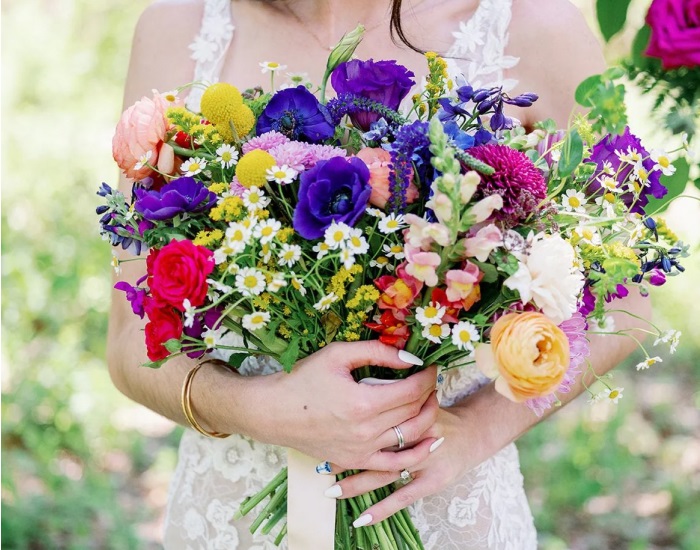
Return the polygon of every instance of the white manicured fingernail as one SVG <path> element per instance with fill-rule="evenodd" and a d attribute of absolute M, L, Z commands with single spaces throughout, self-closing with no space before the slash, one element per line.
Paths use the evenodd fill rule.
<path fill-rule="evenodd" d="M 365 526 L 371 523 L 372 521 L 372 517 L 370 514 L 366 514 L 361 516 L 353 522 L 353 527 L 357 528 Z"/>
<path fill-rule="evenodd" d="M 341 496 L 342 496 L 342 488 L 340 485 L 336 484 L 327 489 L 324 493 L 325 496 L 329 498 L 337 498 Z"/>
<path fill-rule="evenodd" d="M 446 438 L 442 437 L 441 438 L 437 440 L 430 446 L 429 451 L 431 454 L 435 451 L 442 445 Z"/>
<path fill-rule="evenodd" d="M 421 366 L 425 363 L 421 359 L 414 355 L 404 350 L 400 350 L 398 353 L 399 360 L 412 365 Z"/>

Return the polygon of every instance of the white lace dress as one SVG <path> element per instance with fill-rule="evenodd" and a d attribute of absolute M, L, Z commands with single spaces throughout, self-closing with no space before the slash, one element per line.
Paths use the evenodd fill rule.
<path fill-rule="evenodd" d="M 232 436 L 223 440 L 206 438 L 189 429 L 181 439 L 178 464 L 171 483 L 164 535 L 164 548 L 176 550 L 226 549 L 231 550 L 274 550 L 273 537 L 250 536 L 248 527 L 255 514 L 234 523 L 232 517 L 243 499 L 262 489 L 287 462 L 284 449 L 256 442 L 240 436 Z M 531 550 L 537 547 L 535 527 L 524 491 L 516 447 L 512 444 L 468 473 L 451 488 L 416 503 L 410 510 L 427 550 L 487 549 L 502 550 Z M 454 34 L 455 43 L 447 54 L 470 61 L 450 61 L 451 69 L 461 72 L 473 86 L 503 85 L 508 90 L 517 83 L 504 78 L 504 70 L 517 65 L 518 59 L 505 55 L 512 0 L 482 0 L 471 20 L 460 23 Z M 218 81 L 224 58 L 234 32 L 230 0 L 206 0 L 201 30 L 191 45 L 192 57 L 196 62 L 195 80 L 213 82 Z M 442 406 L 450 406 L 477 389 L 487 380 L 473 367 L 447 370 L 439 395 Z M 243 374 L 268 374 L 278 369 L 273 361 L 248 359 L 240 369 Z M 198 111 L 200 95 L 195 88 L 188 99 L 188 106 Z"/>

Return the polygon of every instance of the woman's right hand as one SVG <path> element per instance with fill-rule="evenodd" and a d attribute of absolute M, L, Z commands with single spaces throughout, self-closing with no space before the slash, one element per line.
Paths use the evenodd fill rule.
<path fill-rule="evenodd" d="M 306 454 L 328 461 L 341 468 L 399 471 L 427 458 L 430 446 L 437 438 L 421 438 L 434 425 L 439 407 L 435 396 L 436 367 L 429 367 L 416 374 L 391 384 L 375 386 L 356 383 L 351 372 L 368 364 L 398 369 L 411 368 L 421 360 L 377 341 L 348 343 L 333 343 L 297 363 L 292 372 L 256 377 L 249 381 L 253 385 L 247 397 L 258 412 L 249 435 L 261 441 L 294 448 Z M 384 450 L 398 444 L 394 426 L 400 426 L 408 448 L 398 452 Z"/>

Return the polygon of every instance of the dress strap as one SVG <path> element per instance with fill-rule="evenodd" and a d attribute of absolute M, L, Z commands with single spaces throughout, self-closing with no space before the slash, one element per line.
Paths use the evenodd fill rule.
<path fill-rule="evenodd" d="M 204 0 L 204 10 L 200 30 L 189 47 L 192 52 L 190 56 L 195 62 L 193 81 L 208 84 L 214 83 L 219 81 L 222 68 L 227 51 L 232 39 L 234 28 L 231 10 L 231 0 Z M 201 87 L 197 86 L 190 89 L 186 102 L 187 107 L 195 112 L 199 112 L 201 96 L 204 91 Z"/>
<path fill-rule="evenodd" d="M 483 87 L 503 86 L 505 91 L 511 91 L 517 84 L 517 79 L 504 79 L 504 70 L 513 68 L 519 63 L 519 58 L 505 54 L 509 38 L 509 27 L 512 15 L 512 0 L 481 0 L 478 7 L 470 19 L 460 23 L 458 31 L 453 32 L 455 42 L 447 53 L 450 72 L 462 73 L 469 84 L 476 88 Z"/>

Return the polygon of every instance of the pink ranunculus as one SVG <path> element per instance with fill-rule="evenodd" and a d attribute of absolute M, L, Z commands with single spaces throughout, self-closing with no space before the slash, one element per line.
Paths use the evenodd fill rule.
<path fill-rule="evenodd" d="M 433 287 L 438 284 L 438 278 L 436 270 L 439 266 L 441 262 L 439 254 L 432 252 L 424 252 L 419 248 L 406 245 L 405 249 L 407 265 L 406 266 L 406 272 L 417 280 L 422 281 L 428 286 Z"/>
<path fill-rule="evenodd" d="M 478 230 L 475 236 L 466 238 L 464 242 L 467 257 L 475 257 L 478 261 L 485 262 L 492 251 L 503 244 L 503 236 L 500 229 L 495 224 L 490 224 Z"/>
<path fill-rule="evenodd" d="M 651 38 L 646 52 L 646 56 L 660 58 L 664 69 L 670 69 L 680 67 L 695 67 L 700 65 L 700 0 L 653 0 L 646 17 L 646 21 L 651 29 Z"/>
<path fill-rule="evenodd" d="M 370 184 L 372 191 L 369 202 L 373 205 L 383 209 L 391 195 L 389 179 L 391 160 L 390 153 L 380 148 L 363 148 L 355 155 L 359 158 L 367 165 L 370 171 Z M 406 203 L 409 204 L 415 201 L 419 197 L 419 192 L 412 180 L 406 192 Z"/>
<path fill-rule="evenodd" d="M 170 126 L 165 114 L 167 109 L 174 105 L 154 91 L 153 98 L 144 97 L 126 110 L 122 115 L 117 127 L 112 142 L 113 158 L 128 178 L 141 179 L 150 175 L 153 171 L 145 165 L 137 170 L 136 166 L 144 155 L 150 152 L 151 156 L 148 162 L 152 166 L 157 164 L 160 147 L 165 139 Z"/>
<path fill-rule="evenodd" d="M 446 290 L 447 299 L 451 302 L 456 302 L 461 301 L 469 297 L 474 293 L 475 289 L 482 277 L 482 274 L 476 265 L 466 260 L 463 270 L 448 270 L 445 276 Z"/>

